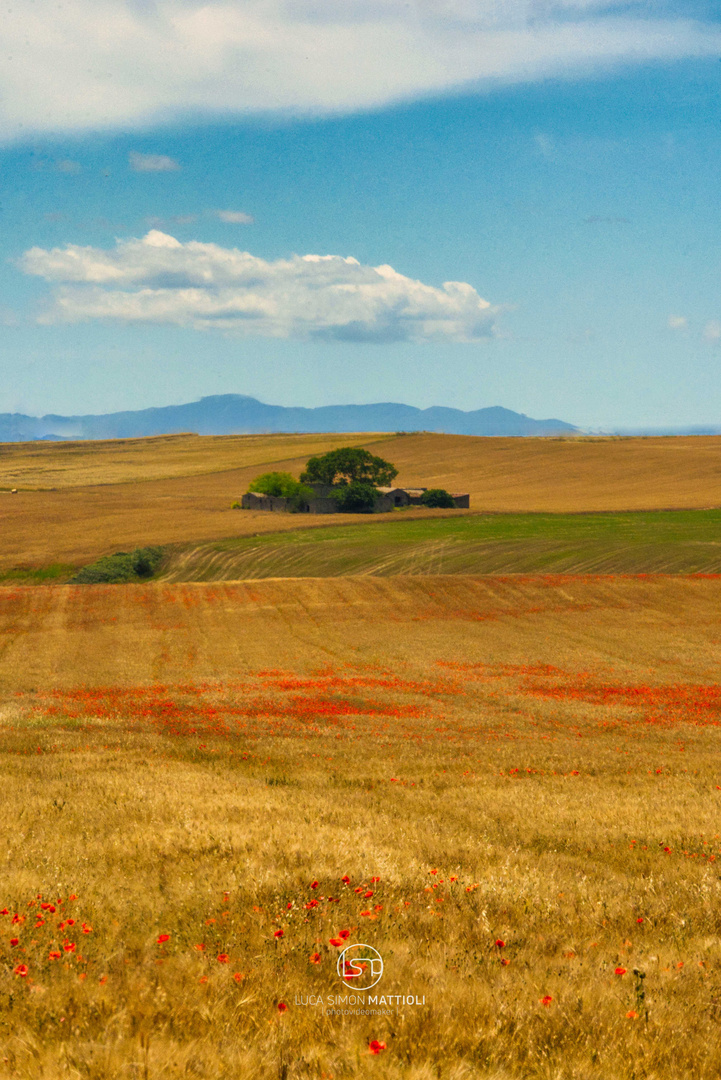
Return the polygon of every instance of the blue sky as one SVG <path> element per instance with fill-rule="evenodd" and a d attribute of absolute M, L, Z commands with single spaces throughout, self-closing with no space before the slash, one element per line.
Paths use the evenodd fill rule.
<path fill-rule="evenodd" d="M 701 3 L 491 3 L 479 0 L 349 2 L 341 25 L 333 4 L 296 2 L 291 11 L 275 0 L 204 5 L 191 0 L 144 3 L 127 0 L 78 0 L 53 37 L 42 32 L 56 7 L 37 0 L 38 23 L 17 31 L 1 116 L 0 412 L 101 412 L 182 402 L 212 393 L 247 393 L 273 403 L 310 405 L 387 400 L 470 409 L 499 404 L 538 417 L 556 416 L 588 428 L 719 423 L 721 412 L 720 186 L 721 182 L 721 29 L 715 7 Z M 101 14 L 114 34 L 97 29 Z"/>

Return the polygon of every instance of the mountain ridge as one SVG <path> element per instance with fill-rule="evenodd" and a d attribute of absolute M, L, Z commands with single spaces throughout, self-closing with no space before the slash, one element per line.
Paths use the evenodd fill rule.
<path fill-rule="evenodd" d="M 433 406 L 424 410 L 392 401 L 363 405 L 331 405 L 312 408 L 269 405 L 247 395 L 226 394 L 207 396 L 191 403 L 109 413 L 66 416 L 53 414 L 37 417 L 16 413 L 0 414 L 0 442 L 64 439 L 99 439 L 143 437 L 192 431 L 202 435 L 340 432 L 418 430 L 484 436 L 536 436 L 579 432 L 575 426 L 556 419 L 539 420 L 496 406 L 466 412 L 449 407 Z"/>

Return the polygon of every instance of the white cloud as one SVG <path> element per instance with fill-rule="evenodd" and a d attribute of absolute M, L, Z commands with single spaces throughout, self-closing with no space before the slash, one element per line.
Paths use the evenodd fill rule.
<path fill-rule="evenodd" d="M 170 157 L 164 155 L 154 154 L 143 154 L 132 150 L 128 156 L 130 165 L 134 171 L 143 172 L 159 172 L 176 171 L 180 169 L 179 163 Z"/>
<path fill-rule="evenodd" d="M 47 323 L 110 319 L 128 322 L 169 323 L 202 329 L 221 328 L 246 335 L 380 342 L 438 340 L 469 342 L 492 336 L 497 309 L 481 298 L 469 283 L 448 281 L 438 288 L 404 276 L 389 266 L 367 267 L 351 257 L 312 254 L 269 262 L 243 251 L 195 241 L 184 243 L 161 231 L 151 230 L 144 238 L 118 241 L 112 250 L 74 245 L 48 250 L 36 247 L 25 252 L 20 263 L 23 271 L 59 284 L 51 309 L 40 320 Z"/>
<path fill-rule="evenodd" d="M 721 322 L 714 320 L 710 320 L 704 328 L 703 336 L 706 341 L 711 344 L 717 344 L 721 343 Z"/>
<path fill-rule="evenodd" d="M 677 315 L 671 315 L 668 319 L 668 324 L 669 329 L 678 330 L 682 330 L 686 329 L 688 325 L 688 321 L 686 317 Z"/>
<path fill-rule="evenodd" d="M 240 224 L 254 224 L 254 218 L 250 215 L 241 211 L 220 210 L 216 212 L 218 218 L 225 223 Z"/>
<path fill-rule="evenodd" d="M 494 80 L 528 80 L 581 74 L 600 65 L 721 55 L 721 27 L 709 17 L 705 21 L 695 0 L 677 0 L 665 5 L 599 0 L 206 0 L 40 0 L 3 9 L 3 63 L 0 73 L 0 138 L 15 139 L 35 132 L 92 130 L 102 127 L 127 128 L 170 118 L 185 112 L 248 113 L 284 110 L 293 113 L 350 111 Z"/>

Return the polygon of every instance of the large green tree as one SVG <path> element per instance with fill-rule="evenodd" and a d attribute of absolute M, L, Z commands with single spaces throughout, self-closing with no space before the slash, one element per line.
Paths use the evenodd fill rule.
<path fill-rule="evenodd" d="M 311 457 L 308 461 L 305 471 L 301 474 L 301 481 L 306 483 L 337 484 L 344 485 L 356 482 L 378 486 L 389 486 L 399 471 L 390 463 L 379 457 L 373 455 L 361 448 L 351 447 L 343 447 L 329 452 L 323 455 Z"/>

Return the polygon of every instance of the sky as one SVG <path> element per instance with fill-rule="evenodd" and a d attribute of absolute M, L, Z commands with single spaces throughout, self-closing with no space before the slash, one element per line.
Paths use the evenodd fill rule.
<path fill-rule="evenodd" d="M 558 417 L 588 430 L 721 424 L 721 214 L 721 17 L 717 4 L 703 0 L 343 0 L 51 0 L 26 0 L 7 9 L 0 33 L 0 412 L 79 414 L 183 403 L 211 394 L 242 393 L 274 404 L 307 406 L 384 401 L 474 409 L 499 405 L 539 418 Z"/>

